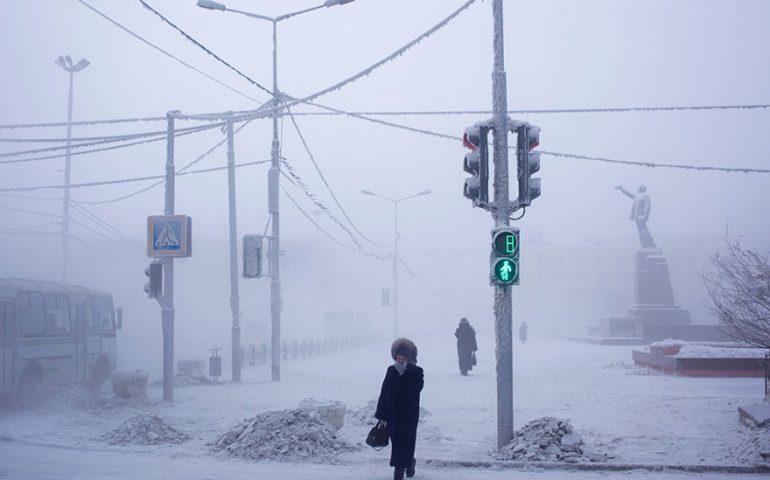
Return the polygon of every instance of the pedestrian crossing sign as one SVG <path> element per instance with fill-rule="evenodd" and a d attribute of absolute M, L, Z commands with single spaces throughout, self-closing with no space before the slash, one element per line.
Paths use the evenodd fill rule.
<path fill-rule="evenodd" d="M 167 256 L 176 257 L 187 257 L 191 256 L 192 249 L 191 234 L 191 217 L 184 215 L 166 215 L 162 216 L 149 216 L 147 222 L 147 253 L 148 257 L 163 257 Z"/>

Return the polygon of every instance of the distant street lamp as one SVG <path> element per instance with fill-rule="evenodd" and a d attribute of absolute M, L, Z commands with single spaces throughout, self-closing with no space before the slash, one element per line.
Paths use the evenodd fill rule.
<path fill-rule="evenodd" d="M 269 269 L 271 278 L 270 299 L 271 323 L 271 365 L 272 381 L 280 381 L 280 325 L 281 297 L 279 259 L 280 246 L 279 239 L 280 230 L 279 215 L 279 195 L 280 147 L 278 121 L 281 100 L 278 87 L 277 64 L 278 59 L 277 38 L 277 24 L 286 19 L 323 8 L 350 3 L 355 0 L 327 0 L 321 5 L 273 17 L 227 8 L 224 4 L 210 0 L 197 0 L 197 6 L 206 9 L 231 12 L 272 23 L 273 43 L 273 73 L 272 104 L 273 108 L 272 119 L 273 132 L 271 154 L 271 166 L 268 172 L 268 206 L 272 226 L 268 252 Z M 233 349 L 240 348 L 240 336 L 233 334 L 234 342 Z"/>
<path fill-rule="evenodd" d="M 68 115 L 67 120 L 67 134 L 65 164 L 65 183 L 62 220 L 62 263 L 61 274 L 63 283 L 67 281 L 68 259 L 70 213 L 69 215 L 70 201 L 71 148 L 72 113 L 73 99 L 73 87 L 74 73 L 81 71 L 90 64 L 85 58 L 73 65 L 70 55 L 65 56 L 59 56 L 55 61 L 55 63 L 69 73 Z"/>
<path fill-rule="evenodd" d="M 394 251 L 392 257 L 393 261 L 392 265 L 393 283 L 393 334 L 394 338 L 398 338 L 398 264 L 399 260 L 398 251 L 398 245 L 400 236 L 398 229 L 398 204 L 403 201 L 411 199 L 416 197 L 430 194 L 431 190 L 427 189 L 418 193 L 398 199 L 394 199 L 377 194 L 369 190 L 362 190 L 361 193 L 379 198 L 393 203 L 394 207 Z"/>

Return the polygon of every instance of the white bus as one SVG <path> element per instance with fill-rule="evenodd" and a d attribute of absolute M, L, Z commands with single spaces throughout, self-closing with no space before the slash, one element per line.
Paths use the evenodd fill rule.
<path fill-rule="evenodd" d="M 98 391 L 116 366 L 116 330 L 122 326 L 122 311 L 113 309 L 112 295 L 74 285 L 0 277 L 0 398 L 15 396 L 23 403 L 31 401 L 41 386 L 59 386 L 78 383 L 85 385 L 93 391 Z"/>

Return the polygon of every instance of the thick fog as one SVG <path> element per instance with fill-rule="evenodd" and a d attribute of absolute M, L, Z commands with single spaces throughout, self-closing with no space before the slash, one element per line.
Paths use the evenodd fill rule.
<path fill-rule="evenodd" d="M 582 333 L 604 316 L 623 315 L 633 300 L 633 252 L 640 247 L 629 200 L 614 188 L 646 186 L 652 202 L 649 229 L 668 260 L 677 303 L 690 310 L 696 323 L 714 323 L 703 308 L 706 297 L 700 276 L 725 236 L 764 252 L 770 245 L 768 174 L 700 170 L 696 167 L 769 168 L 768 108 L 699 110 L 695 107 L 768 104 L 770 92 L 770 4 L 759 0 L 707 1 L 546 1 L 505 3 L 505 53 L 509 110 L 579 109 L 681 106 L 683 110 L 568 113 L 510 113 L 541 128 L 542 194 L 515 225 L 522 229 L 521 285 L 514 287 L 514 324 L 526 319 L 532 333 Z M 457 137 L 456 141 L 345 116 L 294 116 L 301 138 L 289 116 L 280 119 L 281 154 L 315 197 L 346 226 L 365 251 L 385 259 L 358 253 L 351 236 L 283 176 L 281 184 L 317 227 L 281 192 L 282 337 L 288 341 L 327 336 L 322 320 L 327 313 L 348 312 L 359 316 L 372 334 L 391 336 L 392 308 L 381 305 L 381 290 L 392 286 L 391 246 L 379 247 L 363 238 L 347 221 L 313 166 L 303 140 L 356 229 L 378 244 L 390 244 L 394 234 L 394 204 L 362 193 L 362 188 L 390 198 L 403 198 L 430 188 L 431 194 L 400 202 L 399 209 L 399 333 L 407 335 L 451 334 L 460 316 L 470 317 L 480 336 L 491 337 L 494 327 L 489 270 L 491 216 L 462 197 L 463 129 L 492 115 L 480 114 L 376 116 L 372 118 Z M 0 126 L 67 121 L 68 74 L 53 62 L 62 54 L 91 64 L 74 75 L 73 121 L 162 116 L 172 109 L 191 114 L 254 109 L 270 96 L 212 58 L 134 0 L 4 1 L 0 15 Z M 109 204 L 152 184 L 152 180 L 72 188 L 73 209 L 68 282 L 109 291 L 124 312 L 124 328 L 119 334 L 120 365 L 149 369 L 152 379 L 161 377 L 160 308 L 143 293 L 147 216 L 163 214 L 163 185 Z M 371 74 L 315 100 L 319 104 L 350 112 L 491 111 L 492 19 L 490 2 L 476 2 L 443 28 Z M 286 20 L 278 24 L 278 89 L 296 99 L 318 92 L 374 64 L 446 18 L 462 1 L 359 0 Z M 205 357 L 212 346 L 229 349 L 230 327 L 227 175 L 224 170 L 176 178 L 176 213 L 193 217 L 193 256 L 175 262 L 176 357 Z M 63 158 L 0 164 L 0 276 L 60 281 L 62 188 L 10 191 L 15 188 L 63 185 Z M 272 86 L 272 40 L 270 23 L 196 7 L 193 0 L 150 3 L 191 36 L 264 87 Z M 164 175 L 165 141 L 72 157 L 72 184 Z M 267 223 L 267 164 L 237 169 L 237 235 L 264 234 Z M 270 342 L 269 278 L 239 280 L 244 345 Z M 234 136 L 236 163 L 270 159 L 271 122 L 260 118 Z M 176 139 L 176 168 L 182 167 L 225 138 L 219 128 Z M 163 121 L 72 127 L 73 139 L 165 130 Z M 230 0 L 227 6 L 271 16 L 316 5 L 315 1 Z M 175 61 L 87 8 L 89 4 L 134 33 L 255 100 L 251 101 Z M 0 129 L 0 139 L 65 138 L 66 127 Z M 226 165 L 224 145 L 192 167 L 198 170 Z M 62 144 L 1 142 L 2 154 Z M 694 168 L 651 168 L 621 162 L 686 165 Z M 620 160 L 613 163 L 566 157 L 561 154 Z M 298 104 L 293 113 L 323 111 Z M 119 239 L 117 231 L 131 239 L 132 246 Z M 178 121 L 180 129 L 200 123 Z"/>

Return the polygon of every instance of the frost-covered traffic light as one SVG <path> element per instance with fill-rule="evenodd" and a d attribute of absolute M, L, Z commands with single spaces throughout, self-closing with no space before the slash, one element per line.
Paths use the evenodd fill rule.
<path fill-rule="evenodd" d="M 243 238 L 243 276 L 249 278 L 259 278 L 262 274 L 262 235 L 245 235 Z"/>
<path fill-rule="evenodd" d="M 148 277 L 148 281 L 145 283 L 144 290 L 147 294 L 149 298 L 154 298 L 159 299 L 162 295 L 163 271 L 163 264 L 159 261 L 154 261 L 146 267 L 144 273 Z"/>
<path fill-rule="evenodd" d="M 531 175 L 540 170 L 540 152 L 532 150 L 539 145 L 540 129 L 539 127 L 531 125 L 525 123 L 516 129 L 517 135 L 517 156 L 518 178 L 519 196 L 518 200 L 519 206 L 525 207 L 530 205 L 532 200 L 540 196 L 541 192 L 541 178 L 531 178 Z"/>
<path fill-rule="evenodd" d="M 504 286 L 516 284 L 519 284 L 519 245 L 520 233 L 519 229 L 512 227 L 499 227 L 492 230 L 492 247 L 490 281 L 491 285 L 500 285 Z"/>
<path fill-rule="evenodd" d="M 484 207 L 488 201 L 488 179 L 489 175 L 488 162 L 488 152 L 487 139 L 489 127 L 476 125 L 466 129 L 463 136 L 463 145 L 472 151 L 465 155 L 463 165 L 464 171 L 473 175 L 465 180 L 464 189 L 463 193 L 465 197 L 471 199 L 475 207 Z"/>

